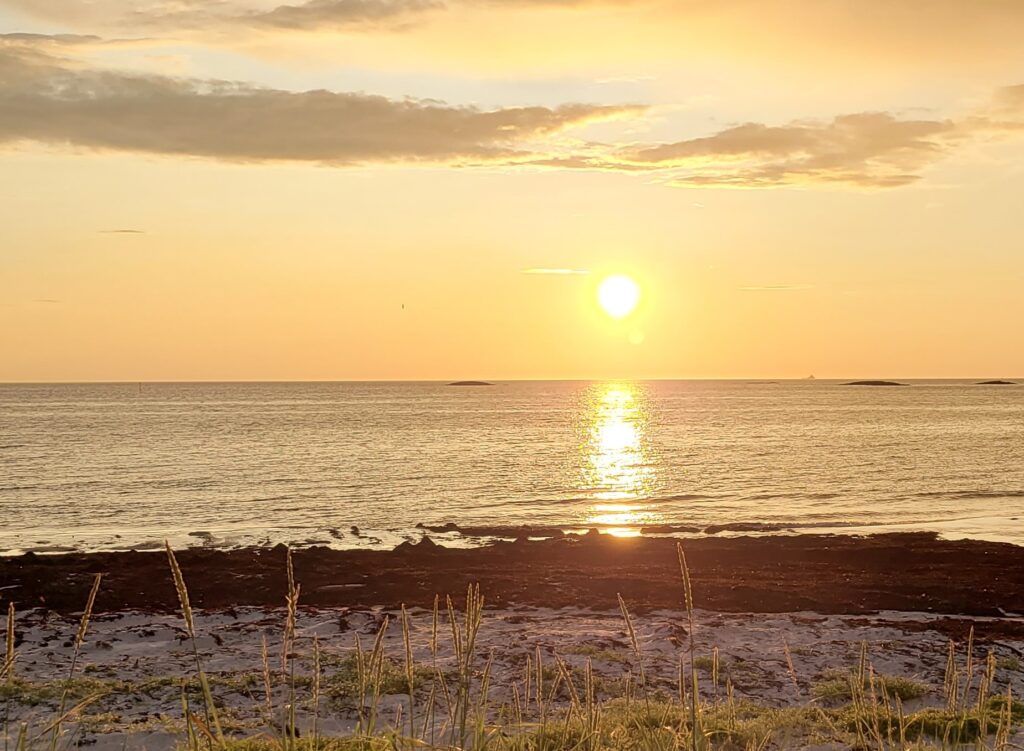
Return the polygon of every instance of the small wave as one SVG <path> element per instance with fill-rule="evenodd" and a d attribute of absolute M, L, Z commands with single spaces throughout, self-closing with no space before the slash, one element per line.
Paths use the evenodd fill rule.
<path fill-rule="evenodd" d="M 200 490 L 217 487 L 221 482 L 213 478 L 168 478 L 166 479 L 156 479 L 134 480 L 125 484 L 131 488 L 138 489 L 183 490 Z"/>
<path fill-rule="evenodd" d="M 34 490 L 45 490 L 58 491 L 72 489 L 78 489 L 102 486 L 107 483 L 99 480 L 93 480 L 91 481 L 74 481 L 50 483 L 32 483 L 20 485 L 8 485 L 0 486 L 0 492 L 7 491 Z"/>
<path fill-rule="evenodd" d="M 792 525 L 777 523 L 747 522 L 732 522 L 730 523 L 713 524 L 705 527 L 702 531 L 706 534 L 712 535 L 724 532 L 769 532 L 786 530 L 792 528 Z"/>
<path fill-rule="evenodd" d="M 1024 498 L 1024 490 L 954 490 L 952 491 L 925 491 L 914 494 L 913 497 L 926 498 L 969 499 L 976 498 Z"/>
<path fill-rule="evenodd" d="M 786 522 L 738 521 L 714 524 L 696 522 L 688 523 L 668 523 L 635 525 L 641 534 L 673 534 L 677 533 L 714 535 L 725 532 L 751 532 L 758 533 L 791 532 L 803 529 L 864 528 L 890 525 L 873 523 L 832 521 L 790 523 Z M 416 528 L 427 534 L 453 534 L 468 538 L 476 538 L 561 537 L 568 533 L 591 529 L 604 530 L 619 528 L 623 525 L 586 523 L 574 524 L 527 525 L 463 525 L 450 522 L 442 524 L 432 524 L 418 523 Z"/>
<path fill-rule="evenodd" d="M 642 497 L 644 496 L 611 499 L 588 496 L 568 496 L 559 498 L 509 499 L 493 504 L 495 506 L 512 506 L 521 505 L 528 506 L 532 505 L 541 506 L 563 506 L 573 504 L 592 504 L 596 502 L 620 502 L 640 505 L 647 504 L 657 504 L 678 502 L 719 500 L 725 496 L 720 496 L 694 493 L 689 495 L 684 493 L 662 496 Z"/>
<path fill-rule="evenodd" d="M 788 523 L 776 522 L 763 524 L 765 531 L 778 530 L 816 529 L 831 528 L 863 528 L 875 526 L 888 526 L 893 523 L 884 522 L 864 521 L 857 522 L 853 521 L 830 521 L 825 520 L 814 522 L 794 522 Z"/>
<path fill-rule="evenodd" d="M 790 493 L 756 493 L 748 496 L 744 496 L 743 500 L 771 500 L 783 498 L 790 498 L 794 495 Z"/>

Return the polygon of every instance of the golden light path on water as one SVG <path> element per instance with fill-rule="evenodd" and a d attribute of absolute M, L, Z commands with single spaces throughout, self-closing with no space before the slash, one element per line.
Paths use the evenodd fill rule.
<path fill-rule="evenodd" d="M 659 518 L 644 501 L 655 485 L 655 468 L 649 456 L 648 435 L 650 418 L 642 385 L 627 382 L 596 383 L 587 391 L 584 422 L 584 438 L 581 442 L 582 462 L 581 489 L 594 501 L 587 510 L 585 520 L 588 525 L 598 525 L 607 533 L 618 536 L 638 536 L 643 525 L 657 523 Z"/>

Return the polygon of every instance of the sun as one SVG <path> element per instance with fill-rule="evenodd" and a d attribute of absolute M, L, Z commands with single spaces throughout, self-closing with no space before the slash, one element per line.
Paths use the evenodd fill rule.
<path fill-rule="evenodd" d="M 639 302 L 641 293 L 639 285 L 630 277 L 623 275 L 612 275 L 602 280 L 597 291 L 598 301 L 603 310 L 612 318 L 619 319 L 626 317 L 634 310 Z"/>

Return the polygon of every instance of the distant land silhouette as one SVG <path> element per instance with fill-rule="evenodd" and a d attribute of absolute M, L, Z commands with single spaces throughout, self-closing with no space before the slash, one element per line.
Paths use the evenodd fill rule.
<path fill-rule="evenodd" d="M 907 384 L 891 381 L 881 380 L 861 380 L 859 381 L 854 381 L 843 384 L 843 385 L 856 386 L 906 386 Z"/>
<path fill-rule="evenodd" d="M 1013 381 L 1004 380 L 1000 380 L 991 380 L 979 382 L 977 385 L 1017 385 L 1017 383 Z"/>
<path fill-rule="evenodd" d="M 447 385 L 451 386 L 492 386 L 495 384 L 485 381 L 466 380 L 464 381 L 460 381 L 452 382 Z"/>

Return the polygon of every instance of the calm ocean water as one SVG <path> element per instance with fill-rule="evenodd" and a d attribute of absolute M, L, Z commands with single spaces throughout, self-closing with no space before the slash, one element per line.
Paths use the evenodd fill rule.
<path fill-rule="evenodd" d="M 599 526 L 620 534 L 634 534 L 643 526 L 753 523 L 795 531 L 917 529 L 1024 543 L 1024 386 L 982 386 L 962 381 L 917 381 L 904 388 L 851 387 L 829 382 L 514 382 L 476 388 L 430 383 L 319 383 L 0 385 L 0 551 L 148 547 L 168 538 L 175 544 L 229 546 L 283 541 L 337 546 L 389 546 L 418 535 L 416 524 Z"/>

